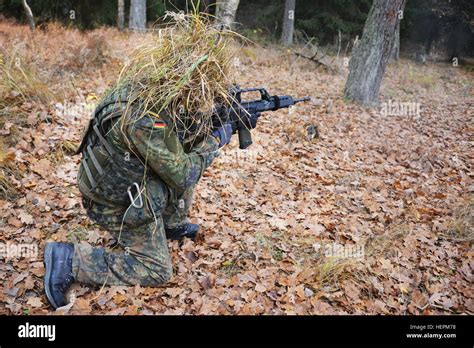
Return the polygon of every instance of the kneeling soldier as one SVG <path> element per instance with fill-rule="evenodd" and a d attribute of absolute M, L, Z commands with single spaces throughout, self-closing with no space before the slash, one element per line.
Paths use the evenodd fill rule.
<path fill-rule="evenodd" d="M 232 127 L 226 124 L 186 152 L 164 113 L 160 118 L 151 111 L 144 115 L 138 110 L 128 109 L 129 88 L 123 87 L 110 94 L 96 109 L 80 148 L 83 157 L 78 174 L 78 184 L 83 197 L 83 204 L 90 218 L 106 229 L 115 237 L 120 250 L 110 252 L 102 248 L 95 248 L 81 244 L 47 243 L 44 258 L 46 267 L 45 288 L 48 299 L 55 308 L 66 305 L 65 293 L 73 282 L 92 284 L 155 286 L 167 282 L 172 274 L 172 266 L 166 239 L 195 238 L 199 226 L 187 222 L 187 214 L 190 207 L 193 190 L 204 171 L 216 156 L 218 148 L 228 143 L 232 134 Z"/>

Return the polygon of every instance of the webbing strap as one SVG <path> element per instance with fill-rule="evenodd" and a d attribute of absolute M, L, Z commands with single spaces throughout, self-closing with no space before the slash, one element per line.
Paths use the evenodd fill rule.
<path fill-rule="evenodd" d="M 88 144 L 87 149 L 88 154 L 92 161 L 94 165 L 94 166 L 99 174 L 102 175 L 104 171 L 103 170 L 102 166 L 101 166 L 92 150 L 90 144 L 89 146 Z"/>
<path fill-rule="evenodd" d="M 91 172 L 89 167 L 88 166 L 86 161 L 83 161 L 82 164 L 89 181 L 91 185 L 91 189 L 95 187 L 97 184 L 97 183 L 93 177 L 92 173 Z"/>
<path fill-rule="evenodd" d="M 117 100 L 113 100 L 109 102 L 103 103 L 105 104 L 100 105 L 100 107 L 95 110 L 94 113 L 96 115 L 98 114 L 107 107 L 111 105 L 120 104 L 126 104 L 129 102 L 128 99 L 119 99 Z"/>
<path fill-rule="evenodd" d="M 110 156 L 114 157 L 116 154 L 115 150 L 112 147 L 100 132 L 96 123 L 93 127 L 93 129 L 102 145 L 103 145 L 109 154 Z"/>
<path fill-rule="evenodd" d="M 113 119 L 117 117 L 123 116 L 121 115 L 123 114 L 122 110 L 118 110 L 118 111 L 113 112 L 102 119 L 100 123 L 101 123 L 102 130 L 104 127 L 104 123 Z"/>

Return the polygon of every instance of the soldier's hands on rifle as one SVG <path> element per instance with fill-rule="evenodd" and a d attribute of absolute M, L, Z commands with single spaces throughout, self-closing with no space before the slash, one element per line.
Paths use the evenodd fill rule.
<path fill-rule="evenodd" d="M 227 123 L 223 125 L 223 126 L 216 129 L 211 134 L 219 140 L 219 148 L 223 147 L 223 146 L 228 144 L 231 140 L 232 135 L 233 133 L 233 129 L 232 124 L 228 123 Z"/>

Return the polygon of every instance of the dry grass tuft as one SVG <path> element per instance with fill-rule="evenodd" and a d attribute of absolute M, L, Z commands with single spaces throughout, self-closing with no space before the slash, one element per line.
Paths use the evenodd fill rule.
<path fill-rule="evenodd" d="M 142 104 L 142 115 L 153 110 L 157 115 L 165 111 L 174 127 L 185 131 L 187 141 L 190 142 L 209 131 L 213 106 L 217 103 L 231 103 L 229 95 L 231 61 L 234 55 L 231 45 L 231 39 L 236 33 L 213 26 L 210 18 L 196 12 L 191 14 L 175 13 L 168 12 L 165 18 L 171 19 L 171 23 L 163 28 L 157 28 L 155 35 L 150 36 L 146 42 L 137 47 L 121 74 L 119 85 L 130 84 L 136 96 L 135 101 L 139 99 Z M 191 127 L 195 128 L 193 132 L 188 131 Z"/>
<path fill-rule="evenodd" d="M 0 107 L 11 106 L 22 102 L 26 99 L 32 98 L 45 104 L 54 101 L 60 101 L 76 96 L 76 84 L 85 76 L 80 76 L 95 71 L 109 63 L 107 69 L 116 71 L 116 60 L 112 56 L 109 42 L 116 42 L 115 38 L 121 33 L 111 28 L 103 28 L 89 32 L 81 32 L 75 29 L 67 28 L 60 24 L 53 22 L 41 27 L 32 35 L 27 26 L 0 21 L 0 55 L 3 63 L 0 69 L 0 98 L 3 102 Z M 115 51 L 119 52 L 123 55 L 123 49 L 114 46 Z"/>
<path fill-rule="evenodd" d="M 362 266 L 362 264 L 355 259 L 349 258 L 344 258 L 328 257 L 322 259 L 320 263 L 316 265 L 316 282 L 312 285 L 323 291 L 333 292 L 341 289 L 341 284 L 351 279 L 355 279 L 362 280 L 364 275 L 366 274 L 365 270 Z"/>
<path fill-rule="evenodd" d="M 386 257 L 396 255 L 397 250 L 393 248 L 393 245 L 397 245 L 401 241 L 409 234 L 412 232 L 413 228 L 408 224 L 401 223 L 403 224 L 391 225 L 383 234 L 377 235 L 367 243 L 365 250 L 366 257 L 373 257 L 382 256 L 382 255 Z"/>
<path fill-rule="evenodd" d="M 13 50 L 8 54 L 0 51 L 0 98 L 2 105 L 0 105 L 2 109 L 16 104 L 21 101 L 31 101 L 46 102 L 53 97 L 48 87 L 45 83 L 41 82 L 34 67 L 26 62 L 24 58 L 19 54 L 18 50 Z"/>
<path fill-rule="evenodd" d="M 474 200 L 471 196 L 471 198 L 467 199 L 463 205 L 458 208 L 455 212 L 454 217 L 448 224 L 448 228 L 445 234 L 451 239 L 455 241 L 462 242 L 468 242 L 472 243 L 474 240 Z"/>

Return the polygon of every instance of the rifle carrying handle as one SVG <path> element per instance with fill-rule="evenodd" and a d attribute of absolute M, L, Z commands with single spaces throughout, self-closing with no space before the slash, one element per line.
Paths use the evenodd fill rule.
<path fill-rule="evenodd" d="M 240 150 L 241 149 L 245 149 L 251 145 L 252 143 L 251 133 L 247 128 L 243 127 L 242 127 L 238 129 L 239 145 Z"/>

